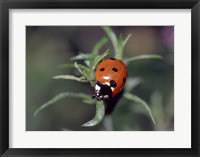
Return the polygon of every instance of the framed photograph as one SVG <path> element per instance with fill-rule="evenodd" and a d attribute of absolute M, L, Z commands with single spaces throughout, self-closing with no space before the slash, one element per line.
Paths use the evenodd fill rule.
<path fill-rule="evenodd" d="M 0 6 L 1 16 L 1 40 L 0 45 L 1 51 L 1 91 L 0 130 L 1 134 L 0 152 L 1 156 L 133 156 L 181 156 L 196 157 L 200 156 L 199 144 L 200 140 L 199 127 L 198 87 L 199 31 L 199 16 L 200 2 L 196 0 L 149 1 L 121 0 L 95 1 L 78 0 L 74 1 L 66 0 L 59 1 L 47 0 L 36 1 L 28 0 L 11 0 L 7 1 L 1 0 Z"/>

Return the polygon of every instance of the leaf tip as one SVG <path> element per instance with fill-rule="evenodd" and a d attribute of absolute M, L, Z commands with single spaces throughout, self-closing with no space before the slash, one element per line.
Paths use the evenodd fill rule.
<path fill-rule="evenodd" d="M 58 76 L 54 76 L 51 78 L 55 79 L 58 79 Z"/>
<path fill-rule="evenodd" d="M 86 123 L 85 123 L 80 126 L 82 127 L 91 127 L 91 125 L 89 125 Z"/>
<path fill-rule="evenodd" d="M 98 100 L 96 103 L 96 112 L 95 117 L 91 120 L 87 122 L 80 126 L 87 127 L 89 127 L 98 125 L 103 119 L 105 114 L 105 107 L 103 102 L 101 101 L 99 102 Z"/>
<path fill-rule="evenodd" d="M 38 113 L 37 109 L 33 114 L 33 116 L 35 119 Z"/>

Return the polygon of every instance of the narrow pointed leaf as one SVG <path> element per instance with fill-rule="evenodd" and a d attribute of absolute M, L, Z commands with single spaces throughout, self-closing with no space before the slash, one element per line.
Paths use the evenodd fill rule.
<path fill-rule="evenodd" d="M 90 61 L 88 60 L 84 60 L 84 63 L 88 66 L 86 67 L 90 67 Z"/>
<path fill-rule="evenodd" d="M 105 107 L 102 101 L 97 101 L 96 104 L 96 113 L 94 118 L 88 122 L 82 125 L 82 126 L 87 127 L 94 126 L 100 123 L 104 117 L 105 113 Z"/>
<path fill-rule="evenodd" d="M 131 38 L 132 34 L 128 34 L 128 35 L 123 42 L 124 48 L 125 46 L 130 38 Z"/>
<path fill-rule="evenodd" d="M 150 108 L 145 101 L 140 98 L 137 96 L 130 93 L 124 93 L 124 95 L 123 96 L 128 99 L 140 104 L 143 105 L 148 112 L 150 116 L 152 121 L 154 124 L 155 125 L 156 124 L 152 113 Z"/>
<path fill-rule="evenodd" d="M 75 61 L 76 60 L 89 60 L 91 58 L 91 54 L 80 54 L 78 55 L 73 57 L 69 60 Z"/>
<path fill-rule="evenodd" d="M 115 53 L 118 51 L 118 40 L 116 35 L 109 26 L 104 26 L 102 27 L 105 32 L 109 38 L 112 43 Z"/>
<path fill-rule="evenodd" d="M 97 42 L 93 48 L 92 53 L 92 55 L 96 56 L 97 54 L 98 56 L 99 51 L 104 45 L 108 43 L 108 39 L 105 37 L 102 38 Z"/>
<path fill-rule="evenodd" d="M 96 68 L 100 61 L 106 57 L 110 52 L 110 50 L 106 50 L 104 53 L 96 58 L 93 66 L 93 70 Z"/>
<path fill-rule="evenodd" d="M 34 117 L 36 117 L 38 114 L 40 112 L 46 108 L 47 107 L 55 103 L 60 100 L 65 98 L 66 97 L 71 97 L 83 99 L 89 99 L 92 97 L 86 94 L 80 93 L 76 93 L 64 92 L 66 93 L 61 93 L 57 95 L 53 98 L 47 102 L 42 105 L 37 109 L 36 110 L 34 113 Z"/>
<path fill-rule="evenodd" d="M 89 74 L 90 76 L 91 70 L 89 69 L 90 68 L 82 64 L 77 64 L 76 62 L 76 66 L 78 66 L 75 68 L 79 68 L 82 72 L 82 75 L 87 78 L 88 78 Z"/>
<path fill-rule="evenodd" d="M 91 70 L 94 64 L 95 64 L 95 60 L 94 59 L 98 56 L 99 52 L 99 51 L 102 47 L 104 45 L 107 43 L 108 43 L 108 39 L 105 37 L 104 37 L 100 39 L 96 44 L 93 49 L 91 53 L 91 57 L 89 61 L 89 66 Z"/>
<path fill-rule="evenodd" d="M 74 62 L 74 65 L 79 72 L 84 76 L 84 75 L 83 71 L 77 63 L 78 62 Z"/>
<path fill-rule="evenodd" d="M 58 68 L 62 69 L 65 68 L 76 68 L 74 64 L 61 64 L 57 66 L 59 67 Z M 82 64 L 78 64 L 76 63 L 80 68 L 85 69 L 90 69 L 88 67 Z"/>
<path fill-rule="evenodd" d="M 138 60 L 147 59 L 163 59 L 162 56 L 154 54 L 151 54 L 147 55 L 141 55 L 129 58 L 124 61 L 127 66 L 130 62 Z"/>
<path fill-rule="evenodd" d="M 79 72 L 81 73 L 84 78 L 87 78 L 87 81 L 89 77 L 91 72 L 89 68 L 81 64 L 77 64 L 77 62 L 75 62 L 74 65 Z"/>
<path fill-rule="evenodd" d="M 90 99 L 84 99 L 83 102 L 87 104 L 95 104 L 97 102 L 95 100 L 90 97 Z"/>
<path fill-rule="evenodd" d="M 81 77 L 77 77 L 73 75 L 60 75 L 52 77 L 55 79 L 62 79 L 73 80 L 81 82 L 88 82 L 88 80 L 86 80 L 86 78 Z"/>
<path fill-rule="evenodd" d="M 88 70 L 90 69 L 86 66 L 82 64 L 78 64 L 76 61 L 76 65 L 81 69 L 84 70 Z"/>
<path fill-rule="evenodd" d="M 120 59 L 122 59 L 122 55 L 124 47 L 124 42 L 122 34 L 120 34 L 118 45 L 118 48 L 115 54 L 115 58 Z"/>

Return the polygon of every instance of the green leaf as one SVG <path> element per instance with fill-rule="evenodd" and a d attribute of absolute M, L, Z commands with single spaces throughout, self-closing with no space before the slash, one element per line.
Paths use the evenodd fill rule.
<path fill-rule="evenodd" d="M 119 39 L 119 49 L 124 47 L 124 43 L 123 36 L 124 35 L 120 34 Z"/>
<path fill-rule="evenodd" d="M 122 34 L 120 34 L 119 39 L 118 48 L 115 54 L 115 58 L 120 59 L 122 59 L 122 55 L 124 47 L 124 42 Z"/>
<path fill-rule="evenodd" d="M 94 126 L 100 123 L 104 117 L 105 113 L 105 107 L 103 102 L 101 101 L 97 101 L 96 104 L 96 113 L 94 118 L 81 126 L 85 126 L 84 127 Z"/>
<path fill-rule="evenodd" d="M 83 102 L 87 104 L 95 104 L 96 100 L 92 99 L 91 100 L 91 96 L 90 99 L 84 99 Z"/>
<path fill-rule="evenodd" d="M 84 76 L 84 75 L 83 71 L 77 63 L 78 62 L 74 62 L 74 65 L 77 70 Z"/>
<path fill-rule="evenodd" d="M 90 66 L 90 61 L 88 60 L 84 60 L 84 62 L 89 68 Z"/>
<path fill-rule="evenodd" d="M 89 68 L 90 67 L 86 67 L 86 66 L 81 64 L 77 64 L 77 65 L 83 72 L 83 76 L 87 78 L 88 79 L 90 75 L 91 71 L 92 72 Z"/>
<path fill-rule="evenodd" d="M 91 58 L 91 54 L 80 54 L 76 56 L 75 56 L 70 59 L 71 61 L 80 60 L 89 60 Z"/>
<path fill-rule="evenodd" d="M 78 64 L 76 61 L 76 65 L 81 69 L 84 70 L 88 70 L 90 69 L 86 66 L 82 64 Z"/>
<path fill-rule="evenodd" d="M 130 62 L 138 60 L 147 59 L 163 59 L 162 56 L 154 54 L 151 54 L 147 55 L 141 55 L 129 58 L 124 61 L 127 66 Z"/>
<path fill-rule="evenodd" d="M 91 87 L 93 87 L 94 88 L 96 84 L 95 78 L 94 74 L 92 78 L 93 78 L 95 79 L 91 79 L 90 82 Z"/>
<path fill-rule="evenodd" d="M 74 93 L 64 92 L 66 93 L 61 93 L 57 95 L 53 98 L 47 102 L 43 104 L 37 109 L 36 110 L 34 113 L 34 117 L 36 117 L 38 114 L 40 112 L 46 108 L 47 107 L 55 103 L 60 100 L 65 98 L 66 97 L 71 97 L 85 99 L 91 99 L 91 96 L 87 95 L 88 94 L 78 93 Z"/>
<path fill-rule="evenodd" d="M 91 57 L 89 61 L 89 63 L 85 63 L 90 67 L 91 71 L 95 63 L 95 60 L 94 60 L 97 56 L 99 53 L 99 51 L 102 47 L 104 45 L 107 43 L 108 43 L 108 39 L 105 37 L 104 37 L 100 39 L 95 45 L 91 53 Z"/>
<path fill-rule="evenodd" d="M 131 38 L 132 34 L 128 34 L 128 35 L 123 42 L 123 46 L 125 47 L 125 46 L 130 38 Z"/>
<path fill-rule="evenodd" d="M 162 102 L 163 101 L 162 96 L 160 93 L 161 92 L 155 91 L 154 91 L 151 96 L 150 98 L 152 107 L 152 111 L 155 117 L 158 121 L 158 123 L 163 120 L 165 116 L 164 110 Z"/>
<path fill-rule="evenodd" d="M 99 50 L 106 44 L 108 43 L 108 39 L 105 37 L 102 38 L 97 42 L 93 48 L 92 53 L 93 56 L 95 56 L 99 54 Z"/>
<path fill-rule="evenodd" d="M 83 78 L 87 78 L 88 81 L 89 75 L 90 77 L 91 70 L 86 66 L 82 64 L 78 64 L 77 62 L 74 62 L 74 64 L 65 64 L 59 65 L 59 68 L 75 68 L 80 72 L 83 77 L 81 78 L 82 80 L 80 81 L 85 81 L 86 79 Z M 74 77 L 71 75 L 66 76 L 68 77 L 67 79 L 76 80 L 79 81 L 79 80 L 78 78 L 74 76 Z M 54 79 L 65 79 L 67 78 L 63 78 L 63 75 L 62 78 L 57 78 L 59 77 L 55 76 Z"/>
<path fill-rule="evenodd" d="M 125 39 L 125 41 L 122 35 L 120 33 L 119 42 L 118 46 L 119 44 L 118 49 L 116 54 L 115 52 L 115 58 L 122 59 L 124 48 L 126 45 L 131 36 L 131 34 L 128 35 Z"/>
<path fill-rule="evenodd" d="M 104 26 L 102 27 L 105 32 L 109 38 L 112 43 L 115 53 L 117 53 L 118 49 L 118 39 L 116 35 L 109 26 Z"/>
<path fill-rule="evenodd" d="M 94 70 L 102 59 L 104 59 L 110 52 L 110 50 L 106 50 L 103 54 L 96 57 L 94 62 L 93 69 Z"/>
<path fill-rule="evenodd" d="M 84 78 L 89 81 L 91 80 L 90 75 L 91 77 L 91 70 L 87 67 L 81 64 L 77 64 L 77 62 L 75 62 L 74 65 L 78 71 L 82 74 L 83 78 Z"/>
<path fill-rule="evenodd" d="M 122 56 L 124 48 L 129 39 L 130 39 L 131 35 L 130 33 L 124 40 L 123 37 L 120 33 L 119 40 L 118 38 L 114 31 L 109 27 L 107 26 L 103 26 L 105 27 L 102 27 L 105 32 L 109 38 L 112 43 L 114 50 L 115 54 L 115 58 L 120 59 L 122 59 Z"/>
<path fill-rule="evenodd" d="M 128 99 L 140 104 L 143 105 L 148 112 L 155 126 L 155 124 L 156 124 L 153 116 L 150 108 L 145 101 L 140 98 L 137 96 L 130 93 L 126 93 L 128 92 L 124 93 L 124 95 L 123 96 Z"/>
<path fill-rule="evenodd" d="M 73 80 L 81 82 L 88 82 L 88 80 L 86 78 L 82 77 L 77 77 L 73 75 L 60 75 L 52 77 L 55 79 L 62 79 Z"/>

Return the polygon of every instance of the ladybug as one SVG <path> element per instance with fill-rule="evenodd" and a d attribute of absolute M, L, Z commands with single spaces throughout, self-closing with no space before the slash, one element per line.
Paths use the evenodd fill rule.
<path fill-rule="evenodd" d="M 123 88 L 125 84 L 128 74 L 126 66 L 122 61 L 114 58 L 109 58 L 107 59 L 106 59 L 99 64 L 96 71 L 96 77 L 95 94 L 93 97 L 93 98 L 97 98 L 98 101 L 111 98 L 117 95 Z"/>

